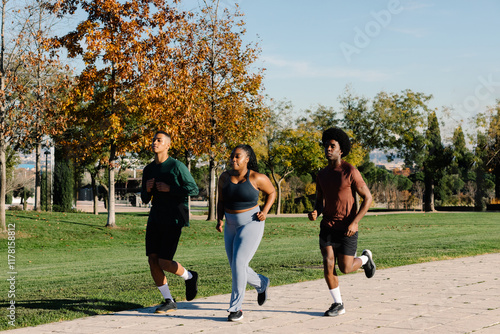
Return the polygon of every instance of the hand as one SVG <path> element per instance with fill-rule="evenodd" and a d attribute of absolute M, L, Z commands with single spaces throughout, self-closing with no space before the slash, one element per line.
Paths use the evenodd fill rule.
<path fill-rule="evenodd" d="M 331 228 L 334 226 L 334 222 L 332 221 L 327 220 L 323 219 L 320 224 L 322 225 L 320 226 Z"/>
<path fill-rule="evenodd" d="M 163 182 L 156 182 L 156 187 L 159 192 L 169 192 L 170 190 L 170 186 L 167 184 Z"/>
<path fill-rule="evenodd" d="M 219 221 L 216 226 L 216 230 L 219 232 L 223 232 L 223 231 L 224 222 L 223 221 Z"/>
<path fill-rule="evenodd" d="M 348 227 L 348 229 L 345 234 L 348 237 L 350 237 L 354 235 L 358 230 L 358 223 L 354 223 L 353 221 Z"/>
<path fill-rule="evenodd" d="M 148 193 L 151 192 L 155 185 L 155 179 L 153 178 L 154 179 L 147 180 L 146 185 L 146 189 Z"/>
<path fill-rule="evenodd" d="M 260 222 L 261 221 L 265 221 L 266 219 L 266 214 L 262 212 L 258 212 L 256 215 Z"/>
<path fill-rule="evenodd" d="M 315 210 L 313 211 L 308 213 L 308 216 L 309 220 L 314 221 L 317 219 L 318 213 L 317 215 L 317 210 Z"/>

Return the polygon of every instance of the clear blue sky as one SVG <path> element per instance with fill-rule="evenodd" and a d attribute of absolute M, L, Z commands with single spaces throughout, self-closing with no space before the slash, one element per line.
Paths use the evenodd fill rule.
<path fill-rule="evenodd" d="M 441 110 L 443 106 L 454 108 L 451 120 L 447 118 L 447 126 L 456 127 L 459 121 L 481 112 L 500 98 L 500 1 L 492 0 L 464 1 L 446 1 L 366 0 L 362 1 L 246 0 L 237 1 L 221 0 L 223 6 L 233 8 L 235 2 L 239 4 L 247 26 L 246 40 L 259 40 L 262 51 L 259 65 L 265 68 L 265 93 L 275 99 L 288 99 L 299 109 L 313 108 L 318 104 L 332 106 L 338 110 L 338 98 L 349 83 L 355 93 L 371 99 L 380 91 L 398 93 L 406 89 L 434 95 L 430 106 Z"/>
<path fill-rule="evenodd" d="M 266 94 L 275 100 L 290 100 L 298 111 L 309 108 L 314 108 L 319 104 L 339 109 L 338 98 L 349 84 L 355 94 L 372 99 L 378 92 L 399 93 L 406 89 L 433 95 L 430 106 L 440 111 L 445 107 L 452 108 L 451 118 L 439 117 L 446 122 L 446 127 L 441 129 L 443 137 L 449 136 L 461 121 L 467 127 L 470 117 L 482 112 L 500 98 L 500 0 L 442 0 L 415 1 L 403 0 L 360 0 L 356 1 L 334 0 L 220 0 L 221 6 L 233 10 L 238 2 L 247 26 L 246 41 L 258 41 L 262 52 L 257 65 L 266 68 L 264 82 Z M 204 5 L 203 0 L 184 0 L 181 6 L 188 10 Z"/>

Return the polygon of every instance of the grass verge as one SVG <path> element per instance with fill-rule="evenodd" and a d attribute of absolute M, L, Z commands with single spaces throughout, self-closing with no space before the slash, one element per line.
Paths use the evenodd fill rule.
<path fill-rule="evenodd" d="M 46 323 L 123 310 L 149 306 L 161 303 L 161 296 L 152 281 L 144 251 L 144 241 L 147 213 L 117 213 L 117 229 L 106 229 L 106 216 L 76 213 L 7 212 L 7 224 L 15 224 L 15 247 L 8 247 L 8 235 L 1 236 L 2 279 L 0 283 L 0 330 L 13 328 L 8 322 L 10 301 L 15 300 L 15 327 L 33 326 Z M 379 269 L 416 263 L 496 252 L 500 252 L 498 238 L 500 234 L 499 213 L 460 212 L 456 213 L 430 213 L 376 215 L 366 216 L 361 223 L 358 247 L 371 249 Z M 251 264 L 256 271 L 270 277 L 274 286 L 322 278 L 321 258 L 318 246 L 318 222 L 310 222 L 305 218 L 286 218 L 270 217 L 266 222 L 264 238 Z M 198 271 L 200 277 L 198 298 L 231 292 L 231 275 L 224 248 L 223 235 L 215 231 L 215 222 L 191 221 L 191 227 L 184 229 L 176 257 L 185 267 Z M 184 300 L 184 281 L 169 274 L 169 285 L 176 300 Z M 15 253 L 14 269 L 9 269 L 8 249 L 14 249 Z M 14 298 L 9 297 L 13 281 L 7 281 L 11 271 L 15 271 Z"/>

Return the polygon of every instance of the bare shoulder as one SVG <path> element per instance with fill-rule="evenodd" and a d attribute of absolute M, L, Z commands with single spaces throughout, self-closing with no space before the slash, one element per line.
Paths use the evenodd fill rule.
<path fill-rule="evenodd" d="M 268 177 L 264 174 L 252 170 L 250 171 L 250 175 L 249 177 L 251 181 L 259 182 L 260 181 L 264 181 L 268 180 Z"/>
<path fill-rule="evenodd" d="M 249 178 L 252 185 L 257 189 L 265 192 L 266 193 L 270 193 L 274 191 L 274 188 L 269 178 L 264 174 L 253 171 L 251 171 L 250 176 Z"/>

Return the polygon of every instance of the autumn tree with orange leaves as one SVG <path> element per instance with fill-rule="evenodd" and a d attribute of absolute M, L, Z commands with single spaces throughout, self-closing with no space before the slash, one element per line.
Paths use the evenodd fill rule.
<path fill-rule="evenodd" d="M 155 69 L 165 61 L 168 72 L 171 66 L 169 60 L 176 53 L 169 50 L 171 41 L 176 38 L 176 30 L 184 21 L 186 14 L 178 11 L 162 0 L 142 1 L 135 0 L 127 1 L 103 0 L 90 1 L 70 0 L 59 0 L 49 7 L 59 15 L 73 14 L 79 7 L 87 13 L 87 18 L 79 24 L 76 30 L 54 40 L 54 47 L 65 47 L 70 57 L 82 56 L 86 66 L 78 77 L 77 83 L 71 94 L 71 101 L 67 108 L 75 117 L 72 126 L 74 131 L 80 130 L 84 133 L 88 151 L 97 151 L 107 153 L 101 159 L 108 167 L 109 177 L 108 196 L 108 227 L 115 227 L 115 203 L 114 176 L 117 158 L 127 152 L 133 152 L 144 147 L 150 138 L 151 127 L 158 124 L 158 105 L 173 105 L 168 101 L 175 100 L 175 95 L 162 92 L 155 88 Z M 158 58 L 157 48 L 166 51 L 166 58 Z M 79 152 L 84 155 L 90 155 L 90 152 Z M 164 128 L 169 124 L 160 123 Z"/>
<path fill-rule="evenodd" d="M 87 143 L 90 150 L 106 151 L 110 174 L 108 217 L 108 226 L 114 226 L 113 162 L 119 155 L 147 147 L 155 130 L 163 128 L 172 134 L 174 147 L 190 156 L 209 156 L 211 168 L 211 217 L 215 216 L 215 168 L 228 149 L 238 143 L 250 141 L 259 132 L 265 120 L 265 110 L 262 106 L 260 91 L 262 77 L 261 72 L 253 73 L 250 69 L 258 54 L 258 49 L 250 45 L 244 46 L 240 37 L 245 33 L 243 21 L 235 22 L 241 15 L 225 11 L 223 16 L 218 11 L 218 2 L 208 4 L 198 15 L 179 11 L 176 0 L 171 8 L 165 1 L 97 1 L 59 0 L 51 8 L 60 14 L 73 13 L 79 6 L 88 13 L 88 18 L 79 24 L 77 30 L 57 39 L 56 47 L 66 47 L 71 57 L 82 56 L 86 66 L 79 78 L 68 108 L 75 117 L 74 129 L 85 129 Z"/>
<path fill-rule="evenodd" d="M 35 0 L 19 14 L 24 16 L 23 21 L 27 22 L 25 32 L 28 41 L 23 59 L 23 66 L 20 73 L 28 88 L 25 105 L 22 112 L 25 116 L 18 125 L 18 131 L 23 139 L 20 143 L 21 149 L 30 152 L 34 147 L 36 160 L 35 175 L 35 210 L 40 211 L 41 187 L 41 159 L 42 148 L 50 146 L 50 136 L 56 135 L 65 128 L 67 118 L 62 109 L 67 92 L 71 84 L 70 72 L 67 66 L 63 66 L 57 57 L 50 57 L 48 53 L 48 46 L 46 42 L 52 30 L 57 23 L 54 16 L 45 7 L 40 1 Z"/>
<path fill-rule="evenodd" d="M 7 228 L 5 214 L 6 206 L 5 202 L 7 178 L 6 176 L 7 162 L 6 152 L 8 147 L 12 141 L 14 136 L 16 120 L 19 118 L 17 108 L 19 104 L 18 99 L 25 91 L 22 85 L 17 84 L 17 72 L 21 65 L 19 58 L 22 53 L 23 40 L 21 34 L 14 40 L 14 45 L 10 50 L 6 50 L 5 26 L 7 22 L 6 14 L 9 1 L 2 0 L 1 4 L 0 29 L 0 94 L 0 231 L 5 232 Z"/>
<path fill-rule="evenodd" d="M 58 105 L 61 100 L 61 92 L 65 90 L 67 79 L 66 73 L 57 60 L 48 57 L 43 41 L 48 29 L 44 23 L 44 12 L 38 1 L 29 2 L 27 7 L 19 8 L 19 3 L 2 0 L 1 7 L 0 84 L 0 228 L 3 232 L 6 227 L 5 217 L 6 163 L 5 153 L 8 146 L 16 151 L 23 148 L 28 149 L 33 146 L 39 147 L 43 138 L 60 128 L 59 124 L 64 123 L 64 117 L 58 113 Z M 8 32 L 4 31 L 7 26 Z"/>
<path fill-rule="evenodd" d="M 208 220 L 214 220 L 216 212 L 216 170 L 219 163 L 229 156 L 229 151 L 238 144 L 252 142 L 261 132 L 267 119 L 268 111 L 263 105 L 262 86 L 262 69 L 254 72 L 253 65 L 260 53 L 260 49 L 253 44 L 243 45 L 242 36 L 246 33 L 245 26 L 237 5 L 235 12 L 231 13 L 227 8 L 219 12 L 219 0 L 207 1 L 198 17 L 195 33 L 195 46 L 194 51 L 197 56 L 198 65 L 195 75 L 198 92 L 195 108 L 198 126 L 196 137 L 199 141 L 199 149 L 209 157 L 209 207 Z"/>
<path fill-rule="evenodd" d="M 170 43 L 160 43 L 162 39 L 159 35 L 154 54 L 157 60 L 154 64 L 155 71 L 148 77 L 153 78 L 148 92 L 149 96 L 148 100 L 151 107 L 150 122 L 150 129 L 158 129 L 166 126 L 172 135 L 173 145 L 177 152 L 183 152 L 189 162 L 190 157 L 208 157 L 210 169 L 209 210 L 208 220 L 215 220 L 216 192 L 216 170 L 221 161 L 229 156 L 228 150 L 240 143 L 252 141 L 262 129 L 267 117 L 267 109 L 263 107 L 261 91 L 262 71 L 253 72 L 252 64 L 257 60 L 260 51 L 254 44 L 244 45 L 242 39 L 245 32 L 242 16 L 237 7 L 235 12 L 219 9 L 219 1 L 205 1 L 199 12 L 186 16 L 187 20 L 177 24 L 175 31 L 175 38 L 170 39 Z"/>

